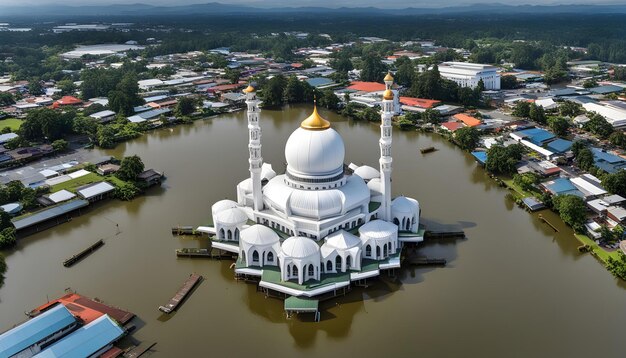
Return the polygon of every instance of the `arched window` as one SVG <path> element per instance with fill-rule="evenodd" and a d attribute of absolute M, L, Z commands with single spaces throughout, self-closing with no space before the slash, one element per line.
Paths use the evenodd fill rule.
<path fill-rule="evenodd" d="M 313 277 L 315 276 L 314 267 L 312 264 L 309 264 L 308 267 L 308 275 L 309 277 Z"/>
<path fill-rule="evenodd" d="M 376 246 L 376 256 L 377 258 L 380 257 L 381 253 L 381 249 L 380 246 Z"/>
<path fill-rule="evenodd" d="M 341 269 L 342 264 L 342 260 L 341 256 L 336 256 L 335 263 L 335 267 L 336 271 L 340 271 Z"/>
<path fill-rule="evenodd" d="M 411 220 L 408 218 L 407 217 L 406 226 L 406 230 L 409 231 L 410 231 L 411 224 Z"/>
<path fill-rule="evenodd" d="M 231 230 L 227 230 L 227 232 L 228 240 L 232 240 L 232 232 Z"/>
<path fill-rule="evenodd" d="M 235 240 L 237 240 L 238 242 L 239 238 L 239 229 L 237 228 L 235 229 L 235 233 L 234 237 L 235 235 Z"/>
<path fill-rule="evenodd" d="M 221 228 L 219 232 L 219 239 L 222 239 L 222 241 L 225 237 L 225 233 L 223 228 Z"/>
<path fill-rule="evenodd" d="M 396 218 L 393 219 L 394 224 L 395 224 L 399 226 L 400 224 L 398 219 Z"/>
<path fill-rule="evenodd" d="M 253 263 L 258 263 L 259 261 L 259 253 L 255 250 L 254 250 L 252 255 L 252 259 Z"/>
<path fill-rule="evenodd" d="M 386 243 L 383 247 L 383 257 L 387 257 L 387 251 L 388 253 L 387 245 Z"/>
<path fill-rule="evenodd" d="M 327 272 L 331 272 L 333 270 L 332 265 L 332 261 L 330 260 L 328 260 L 326 264 L 326 270 Z"/>
<path fill-rule="evenodd" d="M 289 279 L 291 275 L 291 265 L 287 265 L 287 278 Z"/>
<path fill-rule="evenodd" d="M 348 255 L 346 258 L 346 269 L 350 269 L 351 267 L 351 256 Z"/>
<path fill-rule="evenodd" d="M 268 262 L 272 262 L 274 261 L 274 257 L 272 256 L 274 256 L 273 252 L 269 251 L 271 252 L 268 252 L 267 257 L 268 258 L 266 258 Z"/>
<path fill-rule="evenodd" d="M 365 256 L 367 257 L 371 257 L 372 251 L 371 245 L 368 244 L 365 249 Z"/>
<path fill-rule="evenodd" d="M 298 276 L 298 267 L 294 265 L 293 267 L 292 274 L 293 276 L 297 278 Z"/>
<path fill-rule="evenodd" d="M 241 251 L 241 255 L 243 262 L 246 262 L 246 256 L 244 251 Z"/>

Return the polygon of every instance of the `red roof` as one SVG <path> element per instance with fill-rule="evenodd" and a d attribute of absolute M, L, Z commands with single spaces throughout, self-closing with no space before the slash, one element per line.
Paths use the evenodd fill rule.
<path fill-rule="evenodd" d="M 473 127 L 477 126 L 481 124 L 481 121 L 476 118 L 473 117 L 466 114 L 461 113 L 453 116 L 453 118 L 464 123 L 464 124 L 468 126 Z"/>
<path fill-rule="evenodd" d="M 384 91 L 386 88 L 385 84 L 374 82 L 368 82 L 356 81 L 351 83 L 351 86 L 347 87 L 347 89 L 351 90 L 369 92 Z"/>
<path fill-rule="evenodd" d="M 441 126 L 452 132 L 453 132 L 460 128 L 465 127 L 465 126 L 463 123 L 459 122 L 445 122 L 441 124 Z"/>
<path fill-rule="evenodd" d="M 293 68 L 300 68 L 304 65 L 301 63 L 292 63 L 290 66 Z"/>
<path fill-rule="evenodd" d="M 243 84 L 225 84 L 223 85 L 218 85 L 207 89 L 208 92 L 217 92 L 230 91 L 234 90 L 243 86 Z"/>
<path fill-rule="evenodd" d="M 57 101 L 58 105 L 77 105 L 82 103 L 82 100 L 72 96 L 63 96 L 62 98 Z"/>
<path fill-rule="evenodd" d="M 35 309 L 31 313 L 37 313 L 37 314 L 46 310 L 53 305 L 58 303 L 62 304 L 76 317 L 80 319 L 83 323 L 87 324 L 91 322 L 105 314 L 107 314 L 112 318 L 122 325 L 126 324 L 129 321 L 135 316 L 133 313 L 122 310 L 115 307 L 106 305 L 102 303 L 79 295 L 80 294 L 71 293 L 63 296 L 58 299 L 49 302 Z"/>
<path fill-rule="evenodd" d="M 426 99 L 410 97 L 400 97 L 399 99 L 400 103 L 409 106 L 417 107 L 427 109 L 432 108 L 441 103 L 441 101 L 437 100 Z"/>

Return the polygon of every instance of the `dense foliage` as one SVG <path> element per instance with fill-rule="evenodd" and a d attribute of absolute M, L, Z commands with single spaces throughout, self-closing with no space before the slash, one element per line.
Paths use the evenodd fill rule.
<path fill-rule="evenodd" d="M 559 214 L 562 220 L 573 228 L 577 232 L 584 232 L 584 224 L 586 220 L 586 215 L 587 209 L 583 199 L 574 195 L 559 195 L 552 198 L 553 207 Z"/>
<path fill-rule="evenodd" d="M 472 150 L 476 148 L 479 142 L 480 138 L 480 134 L 478 130 L 474 127 L 463 127 L 454 132 L 454 140 L 456 144 L 460 147 L 465 150 Z"/>
<path fill-rule="evenodd" d="M 523 154 L 523 147 L 519 144 L 514 144 L 506 147 L 499 145 L 494 145 L 489 148 L 487 152 L 487 159 L 485 167 L 490 172 L 496 174 L 514 174 L 516 171 L 516 166 Z"/>

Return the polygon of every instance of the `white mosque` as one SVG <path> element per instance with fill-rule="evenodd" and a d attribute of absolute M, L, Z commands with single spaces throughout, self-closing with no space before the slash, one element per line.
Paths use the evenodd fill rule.
<path fill-rule="evenodd" d="M 419 228 L 420 206 L 415 199 L 400 196 L 392 199 L 391 191 L 392 159 L 391 152 L 394 93 L 391 89 L 393 78 L 389 73 L 385 78 L 386 90 L 383 95 L 379 144 L 380 148 L 379 169 L 351 164 L 345 169 L 345 147 L 342 138 L 318 112 L 316 107 L 291 135 L 285 144 L 286 173 L 277 175 L 261 156 L 261 134 L 259 101 L 254 87 L 245 88 L 249 136 L 249 177 L 237 185 L 237 201 L 223 200 L 212 205 L 213 228 L 203 228 L 215 236 L 212 243 L 214 248 L 237 253 L 239 257 L 235 267 L 235 275 L 258 278 L 260 287 L 289 296 L 310 297 L 321 295 L 347 287 L 353 282 L 380 275 L 381 271 L 400 267 L 400 252 L 404 242 L 419 242 L 423 240 L 423 230 Z"/>

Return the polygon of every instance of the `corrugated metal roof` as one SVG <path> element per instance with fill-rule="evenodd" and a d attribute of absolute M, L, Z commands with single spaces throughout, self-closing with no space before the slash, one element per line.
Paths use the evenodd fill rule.
<path fill-rule="evenodd" d="M 123 331 L 108 315 L 104 315 L 89 324 L 75 331 L 75 332 L 34 356 L 40 358 L 56 358 L 60 357 L 67 358 L 81 358 L 88 357 L 103 348 L 119 339 L 123 335 Z"/>
<path fill-rule="evenodd" d="M 562 153 L 568 151 L 571 147 L 573 143 L 572 142 L 572 141 L 561 139 L 559 138 L 547 144 L 548 149 L 552 150 L 554 152 L 558 153 Z"/>
<path fill-rule="evenodd" d="M 66 190 L 62 190 L 48 195 L 48 199 L 49 199 L 55 203 L 58 203 L 69 200 L 75 197 L 76 195 Z"/>
<path fill-rule="evenodd" d="M 58 305 L 26 322 L 0 335 L 0 357 L 9 357 L 24 350 L 45 338 L 73 324 L 76 320 L 64 305 Z"/>
<path fill-rule="evenodd" d="M 12 222 L 17 230 L 23 229 L 70 212 L 77 209 L 87 206 L 89 202 L 85 200 L 75 200 L 64 204 L 40 211 L 21 219 L 13 219 Z"/>
<path fill-rule="evenodd" d="M 81 189 L 76 192 L 85 199 L 87 199 L 109 192 L 115 189 L 115 187 L 104 180 L 103 182 L 99 182 L 88 186 Z"/>

